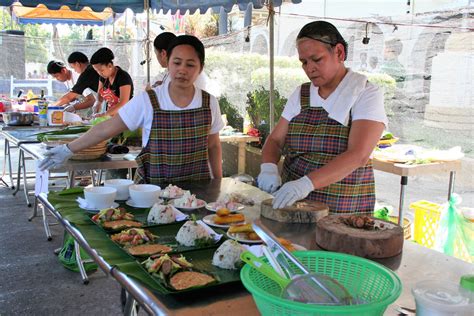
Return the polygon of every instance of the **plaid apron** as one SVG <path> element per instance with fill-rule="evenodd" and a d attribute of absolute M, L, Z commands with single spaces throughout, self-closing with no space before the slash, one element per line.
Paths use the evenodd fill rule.
<path fill-rule="evenodd" d="M 148 142 L 136 159 L 138 166 L 135 176 L 135 183 L 161 184 L 182 181 L 193 181 L 210 179 L 210 172 L 208 162 L 208 137 L 211 125 L 212 116 L 210 106 L 210 95 L 202 90 L 202 97 L 203 103 L 201 108 L 179 111 L 162 111 L 154 90 L 147 90 L 153 109 L 153 121 Z"/>
<path fill-rule="evenodd" d="M 286 141 L 286 152 L 281 179 L 286 182 L 298 179 L 316 169 L 320 168 L 347 149 L 351 122 L 347 127 L 330 118 L 323 107 L 310 107 L 309 97 L 310 93 L 310 82 L 302 85 L 300 98 L 301 112 L 290 121 Z M 331 213 L 343 213 L 372 214 L 375 202 L 375 187 L 373 170 L 371 160 L 365 166 L 357 169 L 345 178 L 340 181 L 323 188 L 315 190 L 308 195 L 308 199 L 322 202 L 327 204 Z"/>

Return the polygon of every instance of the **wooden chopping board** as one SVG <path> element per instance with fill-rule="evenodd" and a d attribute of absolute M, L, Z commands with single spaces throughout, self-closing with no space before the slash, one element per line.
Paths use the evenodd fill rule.
<path fill-rule="evenodd" d="M 296 202 L 291 206 L 274 210 L 272 206 L 273 199 L 268 199 L 261 202 L 261 214 L 263 217 L 281 222 L 290 223 L 314 223 L 329 214 L 329 209 L 326 204 L 320 202 L 309 200 L 301 200 Z"/>
<path fill-rule="evenodd" d="M 341 215 L 330 215 L 317 222 L 316 239 L 316 243 L 322 248 L 326 250 L 354 255 L 367 258 L 386 258 L 398 255 L 402 251 L 404 239 L 403 234 L 403 229 L 399 226 L 393 223 L 373 218 L 377 227 L 383 226 L 383 228 L 372 230 L 350 227 L 341 220 Z"/>

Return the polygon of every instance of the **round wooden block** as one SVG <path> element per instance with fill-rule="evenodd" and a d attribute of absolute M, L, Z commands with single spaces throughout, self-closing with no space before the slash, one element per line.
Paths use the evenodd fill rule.
<path fill-rule="evenodd" d="M 268 199 L 261 202 L 261 214 L 263 217 L 281 222 L 292 223 L 314 223 L 329 214 L 329 208 L 324 203 L 308 200 L 302 200 L 298 201 L 291 206 L 279 209 L 273 209 L 272 205 L 273 199 Z"/>
<path fill-rule="evenodd" d="M 404 239 L 403 234 L 403 229 L 399 226 L 393 223 L 374 218 L 375 226 L 379 227 L 382 223 L 382 228 L 374 230 L 369 230 L 351 227 L 345 224 L 341 219 L 342 215 L 330 215 L 317 222 L 316 239 L 316 243 L 322 248 L 326 250 L 345 253 L 367 258 L 386 258 L 395 256 L 401 253 L 403 246 Z"/>

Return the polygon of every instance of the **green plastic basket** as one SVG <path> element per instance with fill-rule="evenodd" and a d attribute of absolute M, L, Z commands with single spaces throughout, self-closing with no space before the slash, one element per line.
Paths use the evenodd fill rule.
<path fill-rule="evenodd" d="M 248 291 L 252 294 L 258 308 L 262 315 L 382 315 L 388 306 L 400 296 L 402 288 L 400 280 L 397 275 L 387 268 L 373 261 L 350 255 L 324 251 L 298 251 L 293 253 L 310 271 L 330 276 L 342 284 L 352 296 L 364 300 L 365 304 L 345 306 L 326 306 L 306 304 L 280 298 L 281 289 L 279 285 L 247 264 L 241 269 L 241 280 Z"/>

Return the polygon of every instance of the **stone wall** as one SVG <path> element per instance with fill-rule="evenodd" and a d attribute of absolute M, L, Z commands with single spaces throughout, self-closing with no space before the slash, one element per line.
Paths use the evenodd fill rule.
<path fill-rule="evenodd" d="M 10 76 L 21 79 L 25 77 L 25 63 L 23 62 L 25 59 L 25 39 L 23 35 L 14 35 L 2 32 L 0 34 L 0 59 L 2 62 L 2 67 L 0 67 L 0 77 L 10 79 Z"/>

